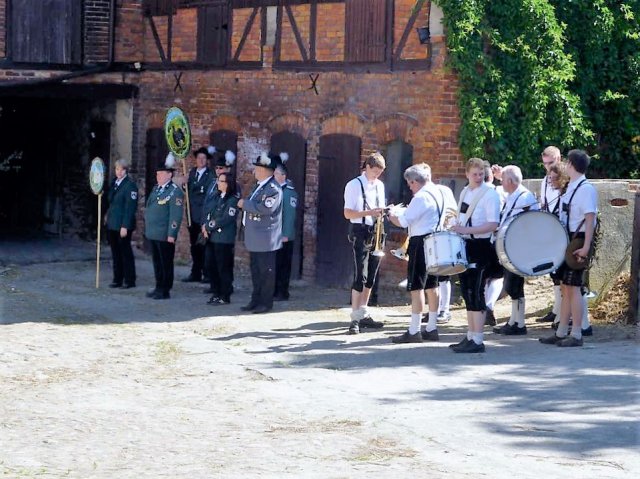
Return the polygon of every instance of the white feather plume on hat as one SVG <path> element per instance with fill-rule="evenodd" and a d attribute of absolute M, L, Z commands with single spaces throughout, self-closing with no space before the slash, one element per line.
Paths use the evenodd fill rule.
<path fill-rule="evenodd" d="M 225 164 L 228 166 L 230 166 L 234 164 L 236 157 L 236 156 L 231 150 L 227 150 L 225 153 Z"/>
<path fill-rule="evenodd" d="M 287 162 L 289 158 L 289 154 L 286 152 L 281 152 L 279 155 L 282 162 L 285 163 Z"/>
<path fill-rule="evenodd" d="M 212 145 L 211 145 L 207 147 L 207 150 L 210 155 L 214 155 L 212 154 L 216 153 L 216 147 Z"/>
<path fill-rule="evenodd" d="M 262 152 L 257 163 L 261 166 L 267 166 L 267 167 L 271 164 L 271 160 L 267 153 L 266 152 Z"/>
<path fill-rule="evenodd" d="M 172 152 L 169 152 L 165 160 L 165 167 L 168 168 L 175 168 L 176 161 L 175 157 Z"/>

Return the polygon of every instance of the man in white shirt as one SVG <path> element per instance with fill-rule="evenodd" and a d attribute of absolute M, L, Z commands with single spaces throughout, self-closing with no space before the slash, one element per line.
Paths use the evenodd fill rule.
<path fill-rule="evenodd" d="M 522 173 L 519 167 L 511 164 L 502 169 L 501 178 L 503 188 L 507 195 L 506 201 L 500 213 L 500 226 L 506 224 L 509 219 L 525 211 L 539 210 L 538 203 L 535 197 L 527 188 L 522 185 Z M 525 335 L 527 331 L 525 321 L 525 309 L 524 278 L 510 271 L 505 268 L 503 274 L 505 291 L 512 298 L 512 310 L 510 318 L 504 325 L 492 328 L 495 333 L 507 335 Z"/>
<path fill-rule="evenodd" d="M 468 269 L 459 275 L 462 293 L 467 311 L 468 331 L 466 337 L 458 343 L 449 346 L 457 353 L 478 353 L 486 351 L 483 341 L 483 331 L 486 305 L 484 299 L 484 273 L 491 255 L 491 237 L 499 224 L 500 200 L 497 192 L 484 183 L 484 164 L 482 159 L 472 158 L 467 162 L 466 171 L 469 184 L 461 193 L 459 207 L 458 224 L 451 229 L 465 238 L 465 244 L 467 259 L 469 263 Z"/>
<path fill-rule="evenodd" d="M 411 320 L 408 330 L 401 335 L 392 338 L 392 342 L 396 344 L 405 343 L 419 343 L 424 340 L 433 341 L 438 341 L 437 320 L 438 313 L 437 276 L 427 275 L 424 250 L 424 241 L 426 236 L 434 232 L 439 225 L 442 215 L 442 206 L 437 203 L 436 195 L 441 196 L 439 189 L 431 182 L 431 168 L 426 164 L 418 164 L 407 168 L 404 173 L 404 177 L 410 190 L 414 196 L 406 209 L 396 216 L 392 214 L 388 217 L 394 225 L 408 229 L 409 241 L 407 252 L 409 259 L 407 273 L 407 289 L 411 295 Z M 428 321 L 425 330 L 421 332 L 422 313 L 425 308 L 425 288 L 429 299 L 429 312 Z"/>
<path fill-rule="evenodd" d="M 561 198 L 560 219 L 566 226 L 569 233 L 570 239 L 579 238 L 584 239 L 584 245 L 572 252 L 576 264 L 568 264 L 566 260 L 558 271 L 561 275 L 562 301 L 560 313 L 560 322 L 556 332 L 553 336 L 539 339 L 543 344 L 555 344 L 561 347 L 571 347 L 582 346 L 582 328 L 584 309 L 583 299 L 581 291 L 588 266 L 588 259 L 594 235 L 597 211 L 597 193 L 593 185 L 586 179 L 585 174 L 590 161 L 589 156 L 583 150 L 571 150 L 567 156 L 567 170 L 570 180 L 567 190 Z M 568 337 L 569 322 L 571 318 L 574 324 Z"/>
<path fill-rule="evenodd" d="M 374 152 L 365 161 L 363 174 L 353 179 L 346 184 L 344 192 L 344 217 L 350 221 L 349 239 L 352 244 L 354 259 L 354 277 L 351 290 L 351 321 L 348 334 L 358 334 L 361 328 L 383 328 L 383 323 L 372 320 L 367 307 L 372 288 L 379 268 L 380 257 L 372 254 L 375 247 L 375 223 L 377 218 L 383 215 L 386 203 L 384 184 L 378 179 L 386 167 L 385 158 L 378 152 Z"/>

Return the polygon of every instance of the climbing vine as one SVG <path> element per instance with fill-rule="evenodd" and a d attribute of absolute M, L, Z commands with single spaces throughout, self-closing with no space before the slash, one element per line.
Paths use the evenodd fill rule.
<path fill-rule="evenodd" d="M 638 0 L 615 1 L 611 0 L 433 0 L 443 9 L 450 66 L 456 71 L 460 85 L 459 102 L 461 118 L 460 145 L 465 156 L 481 156 L 492 162 L 519 164 L 527 175 L 541 174 L 539 154 L 546 145 L 555 144 L 565 151 L 571 148 L 584 148 L 596 156 L 595 171 L 605 176 L 626 176 L 640 169 L 640 79 L 640 51 L 638 47 Z"/>

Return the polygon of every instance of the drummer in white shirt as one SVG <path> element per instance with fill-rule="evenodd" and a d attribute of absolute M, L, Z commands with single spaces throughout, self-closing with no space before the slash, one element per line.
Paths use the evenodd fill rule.
<path fill-rule="evenodd" d="M 431 182 L 431 170 L 427 163 L 412 165 L 406 169 L 403 176 L 414 196 L 406 209 L 397 215 L 390 213 L 389 218 L 394 225 L 408 229 L 409 241 L 407 252 L 409 259 L 407 273 L 407 290 L 410 291 L 412 303 L 411 320 L 408 330 L 401 335 L 392 338 L 392 342 L 396 344 L 407 343 L 419 343 L 424 340 L 431 341 L 439 341 L 437 327 L 438 305 L 438 277 L 427 274 L 424 250 L 424 240 L 426 236 L 434 232 L 438 226 L 443 215 L 442 205 L 438 204 L 437 197 L 442 195 L 436 185 Z M 425 309 L 425 288 L 427 292 L 429 307 L 428 321 L 424 331 L 420 331 L 423 310 Z"/>
<path fill-rule="evenodd" d="M 535 197 L 522 183 L 523 179 L 521 169 L 517 166 L 509 165 L 502 168 L 501 176 L 503 189 L 507 194 L 506 201 L 500 212 L 500 227 L 506 224 L 510 218 L 526 211 L 533 211 L 539 209 L 538 203 Z M 525 320 L 525 309 L 524 278 L 504 268 L 504 290 L 512 298 L 512 310 L 510 318 L 506 324 L 492 328 L 495 333 L 507 335 L 527 335 Z"/>
<path fill-rule="evenodd" d="M 462 293 L 467 311 L 468 331 L 466 337 L 457 344 L 450 345 L 454 352 L 461 353 L 477 353 L 486 351 L 483 341 L 483 331 L 485 316 L 484 283 L 484 274 L 492 246 L 491 237 L 499 224 L 500 200 L 497 192 L 484 183 L 484 161 L 478 158 L 472 158 L 467 162 L 466 173 L 469 184 L 462 192 L 460 198 L 458 217 L 458 224 L 451 229 L 465 238 L 466 253 L 469 266 L 467 270 L 459 275 Z"/>

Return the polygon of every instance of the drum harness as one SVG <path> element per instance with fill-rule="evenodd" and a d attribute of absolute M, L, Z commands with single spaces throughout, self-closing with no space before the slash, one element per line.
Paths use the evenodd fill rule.
<path fill-rule="evenodd" d="M 366 211 L 370 206 L 367 201 L 365 193 L 364 185 L 361 179 L 358 177 L 357 179 L 361 187 L 362 196 L 363 200 L 363 211 Z M 370 229 L 366 227 L 366 220 L 363 215 L 361 224 L 363 229 L 366 229 L 367 234 L 372 234 L 375 226 L 375 220 L 374 224 Z M 376 196 L 376 207 L 380 209 L 380 199 L 377 184 L 375 188 Z M 366 240 L 364 244 L 368 243 Z M 373 241 L 370 242 L 373 244 Z M 353 223 L 350 224 L 354 225 Z M 384 238 L 383 243 L 384 245 Z"/>
<path fill-rule="evenodd" d="M 575 188 L 570 197 L 568 202 L 562 205 L 562 210 L 567 213 L 567 220 L 566 229 L 572 240 L 576 238 L 582 227 L 585 223 L 586 219 L 585 217 L 578 226 L 575 232 L 573 232 L 573 236 L 571 236 L 570 223 L 571 203 L 577 191 L 587 180 L 583 179 Z M 601 233 L 601 224 L 599 212 L 596 215 L 596 222 L 589 251 L 587 258 L 589 265 L 593 261 L 599 241 Z"/>
<path fill-rule="evenodd" d="M 458 206 L 458 210 L 466 215 L 466 219 L 465 224 L 470 227 L 473 226 L 471 218 L 474 211 L 477 205 L 482 198 L 487 192 L 491 188 L 484 183 L 480 186 L 481 190 L 476 196 L 470 204 L 464 203 L 464 199 L 469 188 L 470 187 L 466 186 L 461 193 Z M 477 263 L 469 263 L 467 267 L 468 269 L 477 268 Z M 476 239 L 473 234 L 470 234 L 471 239 Z M 467 207 L 462 211 L 463 206 Z"/>

